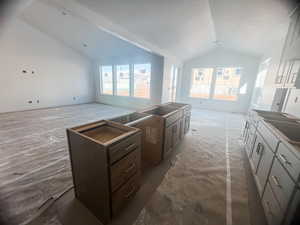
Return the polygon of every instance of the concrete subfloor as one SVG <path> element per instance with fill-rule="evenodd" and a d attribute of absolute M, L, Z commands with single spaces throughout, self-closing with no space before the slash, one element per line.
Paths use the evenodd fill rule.
<path fill-rule="evenodd" d="M 248 163 L 239 140 L 243 122 L 243 116 L 236 114 L 197 110 L 193 110 L 192 117 L 191 130 L 173 155 L 158 166 L 146 169 L 143 174 L 142 186 L 137 195 L 128 206 L 112 223 L 116 225 L 141 225 L 180 224 L 184 225 L 201 224 L 228 224 L 228 200 L 226 192 L 226 146 L 228 147 L 231 177 L 231 211 L 232 224 L 242 224 L 265 225 L 266 223 Z M 0 114 L 0 175 L 0 214 L 4 224 L 26 224 L 35 225 L 39 224 L 72 225 L 82 224 L 87 225 L 101 224 L 81 203 L 74 198 L 72 183 L 65 136 L 65 128 L 93 121 L 128 113 L 128 110 L 99 104 L 86 104 L 81 105 L 6 114 Z M 64 190 L 68 191 L 55 200 Z"/>

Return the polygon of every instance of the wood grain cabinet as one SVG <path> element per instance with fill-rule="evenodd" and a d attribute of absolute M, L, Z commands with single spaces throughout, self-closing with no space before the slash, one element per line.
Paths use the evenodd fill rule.
<path fill-rule="evenodd" d="M 186 104 L 174 103 L 166 103 L 166 104 L 154 106 L 150 108 L 140 111 L 143 113 L 151 115 L 155 117 L 159 122 L 160 126 L 160 130 L 163 131 L 163 135 L 160 137 L 161 141 L 160 150 L 161 160 L 169 156 L 173 151 L 175 147 L 179 144 L 183 137 L 186 132 L 188 132 L 190 121 L 190 106 Z"/>
<path fill-rule="evenodd" d="M 112 218 L 132 199 L 140 187 L 141 149 L 141 132 L 139 129 L 122 125 L 109 121 L 100 121 L 73 128 L 67 129 L 69 148 L 76 198 L 80 200 L 99 220 L 105 224 L 109 223 Z"/>
<path fill-rule="evenodd" d="M 130 114 L 109 119 L 111 121 L 122 124 L 127 126 L 139 128 L 142 133 L 142 142 L 141 146 L 142 162 L 143 167 L 147 167 L 149 165 L 156 165 L 161 162 L 162 154 L 161 146 L 163 145 L 163 129 L 161 129 L 162 123 L 161 119 L 149 114 L 135 112 Z"/>

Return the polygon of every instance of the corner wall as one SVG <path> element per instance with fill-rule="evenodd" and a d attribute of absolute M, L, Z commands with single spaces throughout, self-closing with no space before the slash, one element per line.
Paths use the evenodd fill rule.
<path fill-rule="evenodd" d="M 58 41 L 37 30 L 21 20 L 16 20 L 11 22 L 5 31 L 1 33 L 0 40 L 0 62 L 1 66 L 0 85 L 0 112 L 6 112 L 26 110 L 64 105 L 77 104 L 90 102 L 95 100 L 95 92 L 93 84 L 93 77 L 91 73 L 91 64 L 88 58 L 81 55 L 72 49 L 67 47 Z"/>
<path fill-rule="evenodd" d="M 260 58 L 242 54 L 237 52 L 227 50 L 220 48 L 218 48 L 213 50 L 202 56 L 195 58 L 184 63 L 181 87 L 179 99 L 180 102 L 186 102 L 192 104 L 196 108 L 224 111 L 233 112 L 238 112 L 243 113 L 247 111 L 250 105 L 251 97 L 257 74 L 259 62 Z M 243 69 L 243 73 L 241 79 L 240 87 L 247 83 L 247 90 L 246 94 L 238 94 L 238 101 L 225 101 L 221 100 L 207 99 L 195 98 L 189 97 L 189 93 L 191 84 L 191 74 L 192 68 L 196 68 L 199 67 L 242 67 Z"/>

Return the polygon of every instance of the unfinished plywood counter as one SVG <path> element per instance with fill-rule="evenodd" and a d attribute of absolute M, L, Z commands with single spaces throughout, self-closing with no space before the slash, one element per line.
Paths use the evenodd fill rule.
<path fill-rule="evenodd" d="M 109 121 L 101 121 L 69 129 L 67 131 L 69 147 L 76 198 L 80 200 L 96 217 L 106 224 L 126 205 L 139 189 L 140 183 L 141 147 L 141 131 L 136 128 L 126 126 Z"/>
<path fill-rule="evenodd" d="M 163 137 L 163 131 L 161 128 L 162 124 L 162 120 L 155 116 L 143 113 L 134 112 L 130 114 L 110 119 L 108 120 L 115 122 L 123 124 L 129 126 L 139 128 L 142 132 L 142 149 L 141 147 L 142 163 L 143 167 L 146 167 L 148 165 L 154 165 L 158 164 L 161 160 L 162 156 L 162 147 L 163 141 L 161 137 Z"/>
<path fill-rule="evenodd" d="M 163 159 L 167 157 L 172 151 L 176 146 L 179 143 L 181 134 L 180 133 L 180 127 L 182 116 L 181 111 L 173 107 L 166 106 L 162 106 L 158 105 L 141 111 L 143 113 L 145 113 L 151 115 L 155 118 L 156 118 L 159 126 L 160 134 L 162 133 L 162 135 L 156 135 L 157 143 L 159 143 L 157 152 L 159 152 L 160 158 L 161 159 Z"/>

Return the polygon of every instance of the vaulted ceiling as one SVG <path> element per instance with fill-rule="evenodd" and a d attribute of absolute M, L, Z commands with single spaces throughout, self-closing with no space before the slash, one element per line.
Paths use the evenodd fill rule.
<path fill-rule="evenodd" d="M 24 11 L 21 17 L 29 23 L 94 59 L 99 59 L 101 55 L 116 56 L 120 48 L 129 55 L 141 50 L 137 46 L 162 55 L 172 56 L 182 61 L 198 56 L 218 46 L 256 56 L 261 56 L 273 47 L 278 45 L 286 33 L 289 21 L 289 14 L 295 6 L 292 1 L 282 0 L 162 0 L 63 0 L 41 0 L 35 2 Z"/>

